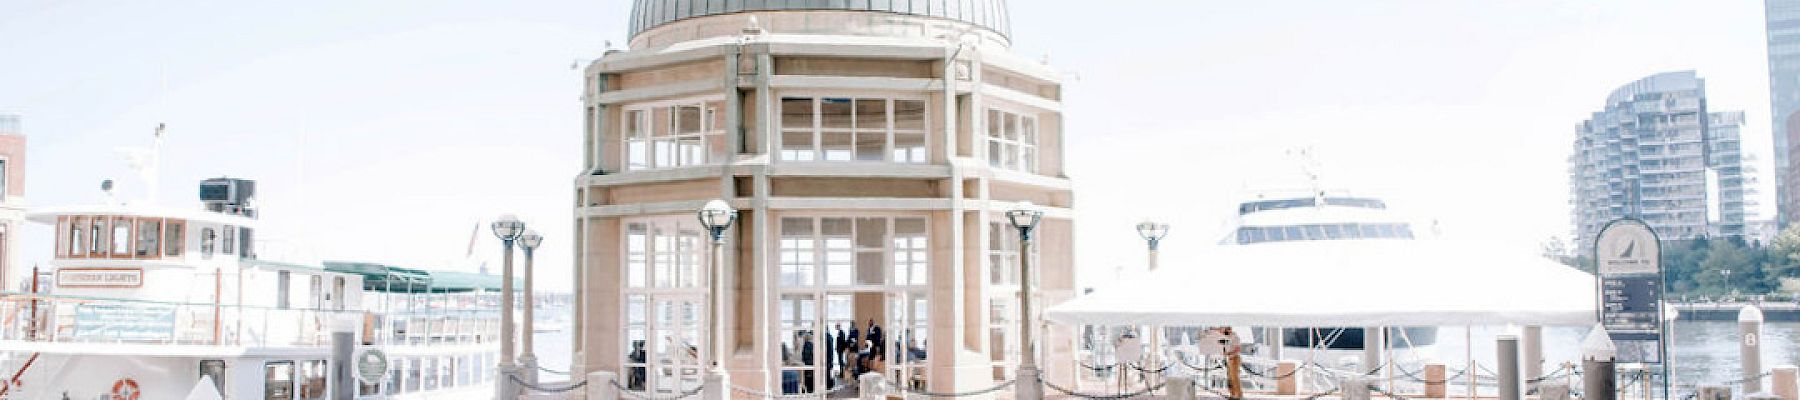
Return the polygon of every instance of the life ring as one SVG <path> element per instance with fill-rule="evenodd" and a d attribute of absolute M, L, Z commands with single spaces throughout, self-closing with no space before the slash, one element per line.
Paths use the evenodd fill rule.
<path fill-rule="evenodd" d="M 111 400 L 138 400 L 141 393 L 138 383 L 134 380 L 130 378 L 125 378 L 115 381 L 112 387 L 111 396 Z"/>

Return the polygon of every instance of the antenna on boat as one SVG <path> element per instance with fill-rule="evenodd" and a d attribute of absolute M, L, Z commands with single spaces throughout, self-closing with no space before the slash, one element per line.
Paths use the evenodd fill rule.
<path fill-rule="evenodd" d="M 154 203 L 157 196 L 158 180 L 158 170 L 160 162 L 160 151 L 162 146 L 166 124 L 158 123 L 154 131 L 154 137 L 152 145 L 149 149 L 135 148 L 118 148 L 117 151 L 121 152 L 126 159 L 128 166 L 139 174 L 146 184 L 146 203 Z"/>
<path fill-rule="evenodd" d="M 1313 149 L 1309 146 L 1289 150 L 1287 154 L 1296 158 L 1296 162 L 1298 163 L 1310 186 L 1312 196 L 1314 196 L 1315 206 L 1323 206 L 1325 203 L 1324 199 L 1325 195 L 1321 182 L 1320 169 L 1320 164 L 1313 154 Z"/>

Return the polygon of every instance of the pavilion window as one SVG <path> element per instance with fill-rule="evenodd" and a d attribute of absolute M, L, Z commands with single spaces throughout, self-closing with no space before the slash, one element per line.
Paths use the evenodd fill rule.
<path fill-rule="evenodd" d="M 987 133 L 986 137 L 987 157 L 990 167 L 1027 172 L 1038 172 L 1038 126 L 1036 117 L 997 109 L 989 109 L 987 115 Z"/>
<path fill-rule="evenodd" d="M 921 163 L 926 162 L 925 101 L 917 99 L 874 97 L 786 97 L 781 100 L 781 118 L 779 158 L 784 161 L 883 162 L 906 163 Z"/>
<path fill-rule="evenodd" d="M 627 170 L 642 170 L 720 164 L 728 160 L 732 154 L 727 145 L 722 111 L 724 106 L 722 100 L 691 99 L 634 106 L 623 111 L 622 131 L 625 166 Z"/>

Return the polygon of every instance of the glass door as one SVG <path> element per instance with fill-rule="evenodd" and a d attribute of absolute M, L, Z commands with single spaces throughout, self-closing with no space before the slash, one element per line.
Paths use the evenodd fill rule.
<path fill-rule="evenodd" d="M 828 360 L 831 346 L 823 344 L 817 324 L 818 306 L 814 294 L 783 294 L 779 303 L 780 322 L 779 331 L 781 358 L 779 369 L 780 394 L 799 394 L 816 393 L 830 381 L 826 375 L 830 365 L 835 365 L 835 360 Z"/>
<path fill-rule="evenodd" d="M 655 320 L 651 328 L 652 351 L 648 361 L 651 373 L 649 385 L 658 395 L 675 395 L 698 388 L 702 383 L 702 373 L 707 353 L 703 340 L 705 304 L 703 296 L 680 295 L 676 296 L 656 296 L 654 302 Z"/>
<path fill-rule="evenodd" d="M 919 390 L 926 389 L 927 367 L 926 360 L 928 355 L 925 350 L 928 337 L 928 299 L 923 292 L 899 292 L 888 294 L 888 331 L 885 336 L 887 368 L 884 372 L 892 383 Z"/>

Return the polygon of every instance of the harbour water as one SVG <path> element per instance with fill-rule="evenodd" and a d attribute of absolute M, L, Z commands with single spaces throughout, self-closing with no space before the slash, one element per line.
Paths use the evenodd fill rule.
<path fill-rule="evenodd" d="M 1671 352 L 1677 393 L 1685 393 L 1679 388 L 1701 385 L 1723 385 L 1740 377 L 1740 361 L 1736 322 L 1716 321 L 1680 321 L 1673 326 Z M 1763 367 L 1800 364 L 1800 322 L 1771 322 L 1764 325 L 1762 348 Z M 1563 362 L 1580 363 L 1579 346 L 1589 327 L 1546 327 L 1544 331 L 1545 371 L 1550 372 Z M 1468 360 L 1463 346 L 1465 331 L 1463 327 L 1446 327 L 1439 330 L 1436 359 L 1454 367 Z M 1495 365 L 1495 338 L 1508 330 L 1503 327 L 1475 327 L 1469 333 L 1473 340 L 1472 352 L 1477 363 L 1487 366 Z"/>

